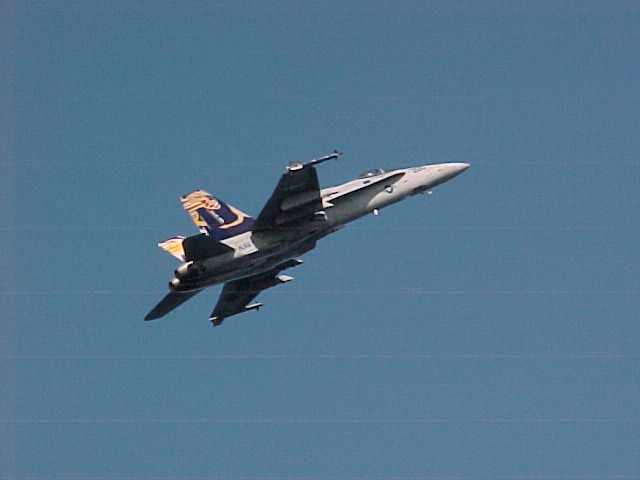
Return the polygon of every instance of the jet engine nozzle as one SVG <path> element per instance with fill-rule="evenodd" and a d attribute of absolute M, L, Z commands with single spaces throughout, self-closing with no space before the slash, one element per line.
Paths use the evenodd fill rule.
<path fill-rule="evenodd" d="M 193 260 L 188 262 L 184 263 L 177 268 L 174 272 L 175 276 L 178 278 L 183 277 L 188 273 L 190 269 L 193 264 Z"/>
<path fill-rule="evenodd" d="M 178 289 L 180 285 L 180 280 L 177 278 L 173 278 L 169 283 L 169 289 L 174 290 Z"/>

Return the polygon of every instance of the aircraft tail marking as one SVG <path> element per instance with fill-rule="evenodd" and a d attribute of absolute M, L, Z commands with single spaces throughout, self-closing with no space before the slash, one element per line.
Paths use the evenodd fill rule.
<path fill-rule="evenodd" d="M 205 191 L 201 190 L 196 190 L 181 197 L 180 200 L 184 209 L 190 216 L 194 224 L 198 227 L 200 231 L 219 241 L 250 231 L 254 221 L 254 219 L 240 210 L 224 202 Z"/>
<path fill-rule="evenodd" d="M 157 244 L 160 248 L 174 257 L 179 260 L 183 262 L 185 261 L 185 254 L 183 246 L 183 240 L 186 238 L 182 236 L 174 236 Z"/>

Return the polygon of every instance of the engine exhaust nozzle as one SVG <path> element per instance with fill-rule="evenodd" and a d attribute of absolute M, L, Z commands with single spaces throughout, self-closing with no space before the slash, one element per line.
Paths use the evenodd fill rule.
<path fill-rule="evenodd" d="M 193 261 L 192 261 L 181 264 L 174 272 L 175 276 L 179 278 L 185 276 L 189 271 L 193 263 Z"/>
<path fill-rule="evenodd" d="M 172 290 L 176 290 L 180 285 L 180 280 L 177 278 L 173 278 L 169 283 L 169 288 Z"/>

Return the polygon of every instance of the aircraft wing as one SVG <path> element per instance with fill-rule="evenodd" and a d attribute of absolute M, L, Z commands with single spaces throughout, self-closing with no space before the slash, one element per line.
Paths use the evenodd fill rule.
<path fill-rule="evenodd" d="M 153 320 L 162 317 L 201 291 L 202 290 L 194 290 L 196 291 L 184 292 L 169 292 L 145 317 L 145 321 Z"/>
<path fill-rule="evenodd" d="M 252 230 L 270 230 L 290 227 L 302 221 L 315 218 L 319 212 L 323 212 L 323 206 L 317 174 L 315 165 L 331 159 L 338 158 L 339 152 L 331 154 L 304 164 L 296 162 L 290 164 L 278 183 L 274 191 L 255 221 Z"/>
<path fill-rule="evenodd" d="M 267 272 L 238 280 L 227 282 L 224 286 L 218 301 L 210 316 L 210 319 L 215 327 L 223 322 L 225 318 L 252 310 L 257 310 L 263 305 L 260 303 L 249 303 L 264 290 L 280 284 L 286 283 L 294 279 L 286 275 L 279 275 L 279 272 L 287 268 L 298 265 L 303 262 L 300 260 L 291 260 Z"/>

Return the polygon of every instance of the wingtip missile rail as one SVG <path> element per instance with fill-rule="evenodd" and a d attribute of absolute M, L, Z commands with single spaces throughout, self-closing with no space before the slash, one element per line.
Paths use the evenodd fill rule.
<path fill-rule="evenodd" d="M 287 166 L 287 171 L 292 172 L 304 169 L 302 168 L 318 165 L 327 161 L 337 159 L 344 154 L 336 148 L 331 154 L 311 160 L 305 163 L 298 161 L 294 161 L 290 162 Z"/>
<path fill-rule="evenodd" d="M 342 157 L 343 153 L 336 149 L 331 154 L 315 159 L 310 160 L 307 164 L 308 165 L 317 165 L 324 162 L 331 160 L 338 159 L 341 155 Z"/>

